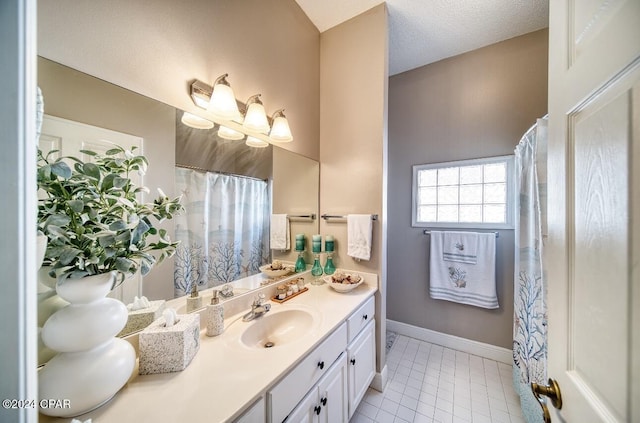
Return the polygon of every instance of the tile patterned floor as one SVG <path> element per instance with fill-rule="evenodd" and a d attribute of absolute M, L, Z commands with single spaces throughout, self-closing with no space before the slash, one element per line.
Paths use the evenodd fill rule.
<path fill-rule="evenodd" d="M 512 389 L 512 366 L 400 335 L 398 335 L 387 356 L 389 380 L 383 394 L 370 388 L 349 423 L 370 423 L 374 422 L 387 423 L 423 422 L 452 423 L 466 422 L 475 423 L 524 423 L 519 404 L 519 399 Z"/>

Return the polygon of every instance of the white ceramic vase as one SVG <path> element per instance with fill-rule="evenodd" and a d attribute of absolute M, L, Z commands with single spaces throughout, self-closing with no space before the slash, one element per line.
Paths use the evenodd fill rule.
<path fill-rule="evenodd" d="M 116 276 L 115 272 L 105 274 L 95 275 L 79 279 L 69 279 L 56 285 L 57 294 L 70 304 L 56 312 L 47 319 L 41 331 L 43 343 L 52 350 L 60 352 L 39 371 L 39 399 L 44 400 L 67 400 L 68 407 L 39 409 L 42 414 L 61 417 L 71 417 L 80 415 L 95 409 L 109 400 L 128 381 L 134 368 L 136 356 L 133 348 L 127 341 L 115 337 L 125 326 L 128 315 L 126 307 L 122 302 L 111 298 L 105 298 L 113 286 Z"/>

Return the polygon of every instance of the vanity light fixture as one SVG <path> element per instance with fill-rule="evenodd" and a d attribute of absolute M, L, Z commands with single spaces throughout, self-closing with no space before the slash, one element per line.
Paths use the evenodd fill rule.
<path fill-rule="evenodd" d="M 197 129 L 210 129 L 214 127 L 214 123 L 208 120 L 188 112 L 184 112 L 181 119 L 182 123 L 190 127 Z"/>
<path fill-rule="evenodd" d="M 278 109 L 273 115 L 273 121 L 269 135 L 270 139 L 276 142 L 291 142 L 293 139 L 288 122 L 287 118 L 284 114 L 284 109 Z"/>
<path fill-rule="evenodd" d="M 245 143 L 247 146 L 261 148 L 267 147 L 269 144 L 267 142 L 251 136 L 247 136 L 247 139 Z"/>
<path fill-rule="evenodd" d="M 233 91 L 231 88 L 229 83 L 226 79 L 229 74 L 223 74 L 222 76 L 218 77 L 214 83 L 209 106 L 210 111 L 221 118 L 229 120 L 239 119 L 240 114 Z"/>
<path fill-rule="evenodd" d="M 261 94 L 250 96 L 241 112 L 229 83 L 226 79 L 229 74 L 225 74 L 217 78 L 213 87 L 199 80 L 194 80 L 190 86 L 190 95 L 195 105 L 210 112 L 213 116 L 213 123 L 209 121 L 192 124 L 184 121 L 188 117 L 183 116 L 183 123 L 193 127 L 211 128 L 213 124 L 219 123 L 218 136 L 225 139 L 234 140 L 241 140 L 250 132 L 260 135 L 247 142 L 248 145 L 264 147 L 270 142 L 290 143 L 293 139 L 287 118 L 284 114 L 284 109 L 277 110 L 271 118 L 267 116 L 264 106 L 260 99 Z M 220 120 L 228 121 L 224 126 Z"/>
<path fill-rule="evenodd" d="M 261 94 L 251 96 L 247 101 L 246 104 L 247 109 L 244 118 L 243 126 L 248 129 L 257 132 L 267 134 L 270 128 L 263 103 L 261 102 L 259 98 Z"/>
<path fill-rule="evenodd" d="M 241 140 L 246 136 L 242 133 L 234 130 L 225 126 L 221 125 L 218 130 L 217 135 L 221 138 L 229 140 Z"/>

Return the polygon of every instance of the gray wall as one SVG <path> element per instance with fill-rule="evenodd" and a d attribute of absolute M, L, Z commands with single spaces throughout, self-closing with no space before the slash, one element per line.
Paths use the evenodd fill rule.
<path fill-rule="evenodd" d="M 514 249 L 513 230 L 501 230 L 497 243 L 497 286 L 500 308 L 494 311 L 430 298 L 428 292 L 428 270 L 429 237 L 422 234 L 422 228 L 411 228 L 411 185 L 412 165 L 512 154 L 520 138 L 533 123 L 547 112 L 547 51 L 548 33 L 546 29 L 521 36 L 391 77 L 389 83 L 389 125 L 388 230 L 387 315 L 389 319 L 440 332 L 511 349 L 512 339 Z"/>

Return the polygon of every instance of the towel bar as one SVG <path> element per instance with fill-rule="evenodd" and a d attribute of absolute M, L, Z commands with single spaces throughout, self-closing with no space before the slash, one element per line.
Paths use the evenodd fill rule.
<path fill-rule="evenodd" d="M 431 230 L 425 230 L 424 229 L 423 234 L 428 235 L 432 234 L 431 233 Z M 494 233 L 497 239 L 498 237 L 499 239 L 499 233 L 497 232 L 487 232 L 490 233 Z"/>
<path fill-rule="evenodd" d="M 315 220 L 316 218 L 316 214 L 314 213 L 310 214 L 302 215 L 287 215 L 288 218 L 301 218 Z"/>
<path fill-rule="evenodd" d="M 332 215 L 324 214 L 320 216 L 325 220 L 334 219 L 347 219 L 347 216 L 345 215 Z M 378 214 L 372 214 L 371 217 L 372 220 L 378 220 Z"/>

